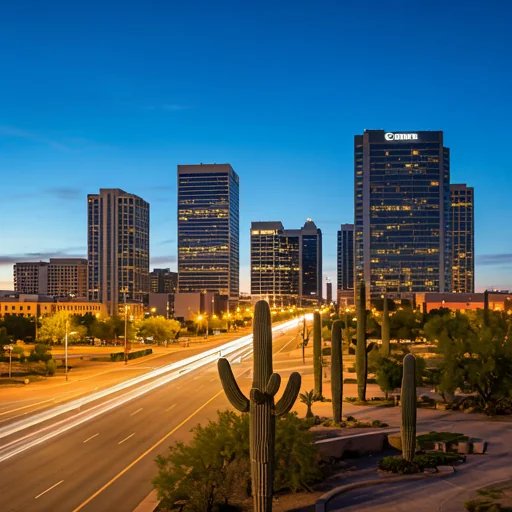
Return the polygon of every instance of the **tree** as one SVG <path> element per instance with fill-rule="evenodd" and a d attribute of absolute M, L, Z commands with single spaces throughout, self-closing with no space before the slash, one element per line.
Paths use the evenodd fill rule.
<path fill-rule="evenodd" d="M 399 340 L 407 340 L 405 339 L 413 340 L 422 334 L 422 319 L 421 315 L 409 309 L 398 309 L 390 318 L 390 329 L 391 337 Z"/>
<path fill-rule="evenodd" d="M 138 327 L 138 335 L 146 338 L 151 337 L 155 343 L 159 344 L 169 340 L 173 340 L 182 327 L 179 321 L 166 319 L 162 316 L 158 316 L 156 317 L 149 317 L 141 321 Z"/>
<path fill-rule="evenodd" d="M 38 341 L 46 343 L 64 343 L 66 332 L 66 326 L 67 324 L 68 340 L 70 342 L 77 341 L 85 337 L 87 331 L 86 328 L 79 324 L 79 320 L 77 317 L 69 315 L 67 311 L 60 311 L 54 314 L 46 316 L 41 319 L 40 326 L 38 333 Z"/>
<path fill-rule="evenodd" d="M 489 326 L 484 326 L 481 314 L 473 319 L 462 313 L 457 312 L 431 318 L 425 325 L 425 334 L 429 339 L 438 341 L 438 346 L 443 357 L 439 387 L 441 392 L 446 394 L 453 393 L 458 388 L 466 389 L 471 392 L 476 392 L 482 403 L 484 412 L 494 414 L 497 405 L 504 399 L 512 396 L 512 339 L 510 335 L 512 326 L 509 319 L 496 315 L 489 315 Z"/>
<path fill-rule="evenodd" d="M 26 317 L 22 317 L 15 315 L 5 315 L 0 321 L 0 328 L 5 328 L 10 336 L 15 340 L 24 340 L 27 338 L 35 336 L 35 325 L 34 321 L 30 318 Z"/>
<path fill-rule="evenodd" d="M 32 362 L 37 362 L 42 361 L 46 363 L 52 359 L 52 355 L 50 350 L 51 350 L 49 346 L 41 343 L 35 345 L 34 349 L 32 349 L 28 358 Z"/>
<path fill-rule="evenodd" d="M 153 485 L 157 490 L 163 506 L 170 508 L 176 501 L 187 499 L 186 511 L 201 512 L 211 512 L 218 503 L 228 505 L 230 501 L 247 496 L 250 479 L 249 441 L 249 415 L 241 416 L 229 411 L 218 413 L 218 422 L 211 421 L 204 427 L 197 425 L 193 430 L 194 436 L 189 446 L 179 441 L 170 447 L 167 456 L 157 456 L 158 475 L 153 481 Z"/>
<path fill-rule="evenodd" d="M 402 364 L 394 359 L 386 358 L 382 358 L 379 363 L 376 373 L 376 381 L 380 388 L 385 394 L 386 399 L 388 399 L 388 394 L 401 386 L 403 370 Z"/>
<path fill-rule="evenodd" d="M 4 327 L 0 327 L 0 348 L 11 343 L 12 342 L 12 338 L 8 333 L 7 329 Z"/>
<path fill-rule="evenodd" d="M 313 389 L 300 394 L 299 397 L 300 401 L 306 405 L 307 409 L 306 418 L 313 418 L 314 416 L 312 410 L 312 406 L 315 401 L 319 401 Z"/>

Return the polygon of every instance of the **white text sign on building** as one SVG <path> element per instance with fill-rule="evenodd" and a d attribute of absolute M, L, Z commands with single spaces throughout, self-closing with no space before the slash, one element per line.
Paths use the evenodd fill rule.
<path fill-rule="evenodd" d="M 396 133 L 386 132 L 384 136 L 387 141 L 406 140 L 418 140 L 418 134 L 416 133 Z"/>

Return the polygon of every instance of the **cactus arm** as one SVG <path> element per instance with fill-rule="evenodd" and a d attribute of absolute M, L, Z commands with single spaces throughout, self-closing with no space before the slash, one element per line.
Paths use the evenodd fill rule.
<path fill-rule="evenodd" d="M 270 396 L 275 396 L 279 389 L 281 382 L 281 378 L 279 374 L 273 373 L 270 377 L 265 390 L 265 394 L 269 395 Z"/>
<path fill-rule="evenodd" d="M 289 380 L 286 387 L 283 395 L 280 399 L 275 406 L 275 416 L 281 416 L 288 413 L 291 409 L 295 401 L 300 390 L 301 382 L 301 375 L 297 372 L 293 372 L 290 376 Z"/>
<path fill-rule="evenodd" d="M 263 404 L 266 402 L 266 398 L 265 393 L 261 392 L 262 391 L 256 388 L 252 388 L 250 392 L 250 400 L 254 402 L 259 405 Z"/>
<path fill-rule="evenodd" d="M 218 361 L 218 368 L 219 374 L 224 391 L 228 399 L 233 406 L 234 407 L 241 412 L 248 412 L 250 409 L 250 402 L 241 391 L 237 383 L 228 360 L 224 358 L 220 358 Z"/>

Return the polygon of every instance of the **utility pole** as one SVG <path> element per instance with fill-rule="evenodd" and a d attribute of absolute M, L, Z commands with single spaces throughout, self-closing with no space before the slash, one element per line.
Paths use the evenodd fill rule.
<path fill-rule="evenodd" d="M 127 316 L 128 311 L 128 307 L 126 303 L 126 291 L 124 294 L 124 298 L 125 308 L 124 306 L 125 311 L 125 315 L 124 336 L 124 359 L 125 365 L 127 365 L 128 359 L 128 355 L 127 334 L 127 324 L 128 314 Z"/>
<path fill-rule="evenodd" d="M 68 380 L 68 319 L 66 316 L 65 331 L 65 377 L 66 383 Z"/>

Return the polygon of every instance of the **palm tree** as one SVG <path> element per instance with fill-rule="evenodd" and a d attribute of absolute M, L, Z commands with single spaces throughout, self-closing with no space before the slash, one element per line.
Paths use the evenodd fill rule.
<path fill-rule="evenodd" d="M 314 394 L 314 390 L 310 390 L 300 394 L 299 397 L 301 402 L 305 404 L 307 408 L 306 418 L 312 418 L 315 416 L 314 415 L 312 411 L 312 405 L 317 399 Z"/>

